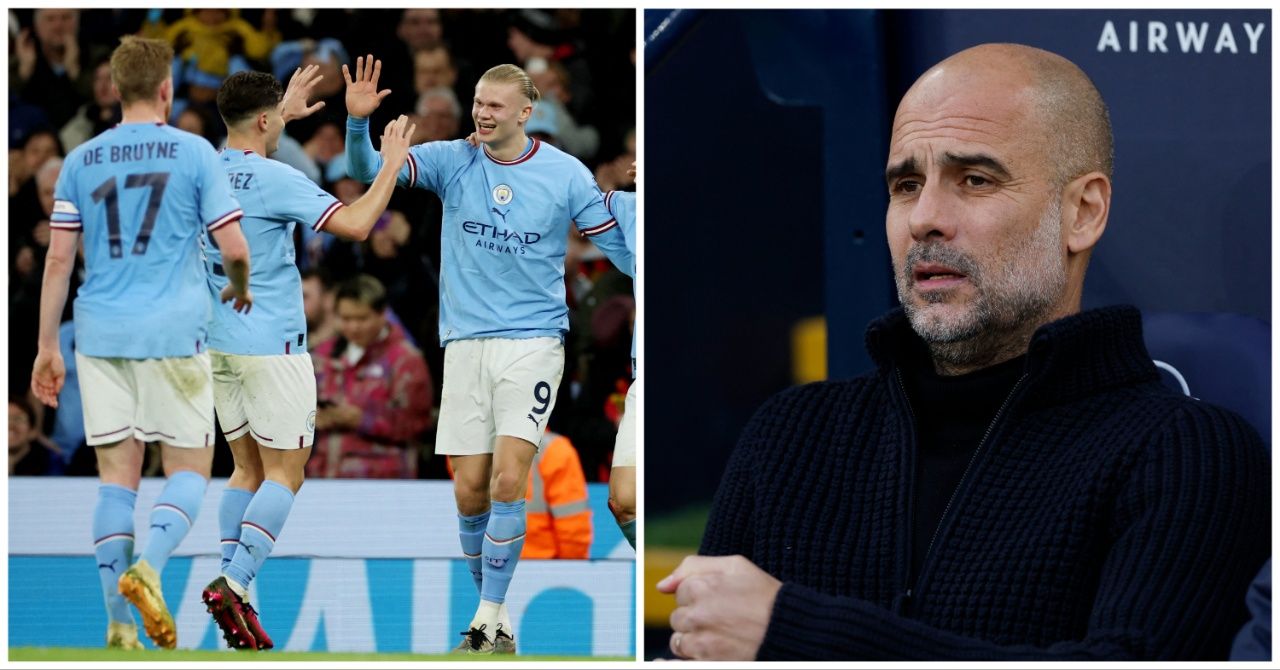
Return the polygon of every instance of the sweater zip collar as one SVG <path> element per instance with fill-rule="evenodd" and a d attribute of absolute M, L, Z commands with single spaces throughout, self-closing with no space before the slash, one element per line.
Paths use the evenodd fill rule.
<path fill-rule="evenodd" d="M 913 598 L 918 598 L 921 591 L 921 586 L 930 566 L 929 561 L 933 547 L 950 520 L 949 514 L 976 463 L 994 430 L 1025 380 L 1030 375 L 1024 372 L 1013 386 L 988 426 L 948 500 L 938 524 L 925 550 L 924 558 L 914 584 L 905 583 L 903 592 L 895 600 L 893 610 L 900 614 L 905 614 Z M 915 522 L 914 486 L 915 482 L 913 456 L 905 473 L 908 482 L 907 493 L 908 513 L 906 571 L 910 575 L 911 530 Z M 901 367 L 897 367 L 894 372 L 908 412 L 912 438 L 909 448 L 915 450 L 915 418 L 913 408 L 902 377 Z"/>

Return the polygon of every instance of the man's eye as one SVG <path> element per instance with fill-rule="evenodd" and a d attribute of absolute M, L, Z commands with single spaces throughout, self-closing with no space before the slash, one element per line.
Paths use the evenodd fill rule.
<path fill-rule="evenodd" d="M 991 183 L 988 179 L 980 175 L 965 175 L 965 181 L 966 185 L 971 186 L 978 187 L 987 185 Z"/>
<path fill-rule="evenodd" d="M 893 193 L 916 193 L 920 188 L 920 184 L 917 180 L 904 179 L 895 183 L 892 190 Z"/>

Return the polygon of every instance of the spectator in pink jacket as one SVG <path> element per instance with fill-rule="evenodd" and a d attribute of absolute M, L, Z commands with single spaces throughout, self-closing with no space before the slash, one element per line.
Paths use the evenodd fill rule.
<path fill-rule="evenodd" d="M 317 345 L 312 354 L 318 384 L 315 447 L 306 469 L 308 477 L 339 478 L 417 478 L 419 437 L 432 425 L 433 383 L 421 352 L 409 342 L 401 328 L 388 320 L 386 291 L 382 284 L 368 275 L 359 275 L 339 287 L 335 300 L 341 335 Z"/>

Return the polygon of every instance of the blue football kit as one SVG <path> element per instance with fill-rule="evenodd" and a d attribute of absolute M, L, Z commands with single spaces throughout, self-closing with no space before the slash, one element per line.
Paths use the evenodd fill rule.
<path fill-rule="evenodd" d="M 204 350 L 210 311 L 205 267 L 202 263 L 199 236 L 240 219 L 241 213 L 213 148 L 204 138 L 160 123 L 121 124 L 74 149 L 65 160 L 56 185 L 51 228 L 83 232 L 86 278 L 74 302 L 75 339 L 79 353 L 90 356 L 135 359 L 192 356 Z"/>
<path fill-rule="evenodd" d="M 625 265 L 626 245 L 621 229 L 603 205 L 603 197 L 589 171 L 576 158 L 538 140 L 530 139 L 521 157 L 503 162 L 463 140 L 424 143 L 410 148 L 409 157 L 398 176 L 400 186 L 423 188 L 437 193 L 443 202 L 439 339 L 442 345 L 456 339 L 562 337 L 570 324 L 565 299 L 564 260 L 570 221 L 620 267 Z M 368 137 L 368 120 L 349 116 L 346 145 L 350 171 L 357 179 L 370 183 L 382 165 Z"/>
<path fill-rule="evenodd" d="M 636 234 L 636 196 L 635 192 L 611 191 L 605 195 L 605 207 L 615 219 L 622 230 L 626 246 L 627 255 L 624 259 L 620 259 L 629 266 L 619 266 L 620 270 L 632 277 L 634 282 L 636 275 L 636 251 L 637 247 Z M 636 369 L 637 355 L 637 339 L 633 332 L 631 355 L 633 366 L 633 376 L 639 373 Z"/>
<path fill-rule="evenodd" d="M 206 251 L 208 267 L 208 289 L 214 300 L 214 317 L 210 326 L 209 347 L 225 353 L 245 355 L 307 354 L 307 328 L 303 306 L 301 280 L 295 261 L 294 230 L 299 221 L 318 232 L 344 204 L 293 167 L 246 150 L 228 149 L 220 153 L 220 165 L 228 185 L 243 208 L 242 228 L 250 249 L 250 285 L 255 301 L 248 314 L 236 312 L 230 303 L 221 304 L 217 298 L 228 282 L 220 252 L 210 238 Z"/>

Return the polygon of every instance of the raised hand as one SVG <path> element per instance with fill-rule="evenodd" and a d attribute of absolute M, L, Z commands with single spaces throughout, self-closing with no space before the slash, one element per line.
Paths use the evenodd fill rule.
<path fill-rule="evenodd" d="M 29 28 L 24 28 L 15 42 L 15 50 L 19 65 L 18 72 L 20 79 L 24 81 L 29 80 L 34 72 L 37 56 L 37 49 L 34 36 Z"/>
<path fill-rule="evenodd" d="M 378 82 L 382 63 L 370 54 L 366 56 L 357 58 L 355 76 L 353 80 L 345 63 L 342 67 L 346 88 L 345 103 L 349 115 L 356 117 L 368 117 L 377 109 L 383 99 L 391 93 L 391 89 L 378 90 Z"/>
<path fill-rule="evenodd" d="M 324 108 L 326 102 L 320 101 L 310 106 L 306 105 L 315 87 L 325 76 L 318 74 L 319 65 L 312 64 L 304 68 L 297 68 L 291 77 L 280 104 L 281 115 L 285 123 L 306 117 Z"/>
<path fill-rule="evenodd" d="M 380 153 L 385 164 L 394 166 L 397 171 L 407 158 L 411 139 L 416 128 L 416 124 L 409 123 L 408 117 L 401 114 L 398 118 L 388 123 L 382 136 Z"/>

